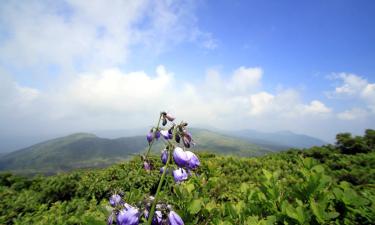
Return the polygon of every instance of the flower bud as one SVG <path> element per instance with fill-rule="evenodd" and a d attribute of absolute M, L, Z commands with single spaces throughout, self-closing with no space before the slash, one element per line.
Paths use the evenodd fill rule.
<path fill-rule="evenodd" d="M 167 120 L 164 116 L 162 120 L 162 124 L 164 127 L 167 123 Z"/>
<path fill-rule="evenodd" d="M 170 211 L 168 215 L 169 224 L 172 225 L 184 225 L 184 223 L 180 216 L 175 212 L 174 211 Z"/>
<path fill-rule="evenodd" d="M 190 148 L 190 142 L 186 137 L 185 135 L 183 138 L 183 143 L 186 148 Z"/>
<path fill-rule="evenodd" d="M 140 214 L 137 208 L 130 206 L 121 210 L 120 210 L 117 216 L 117 224 L 120 225 L 138 225 L 139 223 L 139 216 Z"/>
<path fill-rule="evenodd" d="M 166 164 L 168 159 L 168 153 L 167 149 L 164 149 L 161 154 L 161 160 L 163 164 Z"/>
<path fill-rule="evenodd" d="M 190 143 L 192 141 L 192 137 L 191 133 L 190 133 L 186 131 L 184 133 L 184 137 L 186 137 L 186 138 Z"/>
<path fill-rule="evenodd" d="M 121 204 L 122 200 L 120 195 L 116 194 L 113 194 L 109 199 L 110 205 L 113 207 L 115 207 Z"/>
<path fill-rule="evenodd" d="M 186 172 L 183 168 L 179 168 L 173 171 L 173 176 L 176 183 L 179 183 L 187 179 L 188 178 L 188 174 Z"/>
<path fill-rule="evenodd" d="M 189 159 L 185 152 L 182 148 L 178 147 L 177 146 L 174 150 L 173 154 L 173 158 L 176 164 L 180 167 L 185 167 L 187 164 Z"/>
<path fill-rule="evenodd" d="M 146 137 L 149 144 L 153 141 L 153 133 L 150 131 L 147 135 L 147 137 Z"/>
<path fill-rule="evenodd" d="M 160 131 L 158 130 L 156 130 L 154 134 L 155 138 L 158 139 L 160 138 Z"/>
<path fill-rule="evenodd" d="M 172 122 L 172 121 L 176 120 L 174 119 L 176 118 L 169 114 L 166 114 L 165 117 L 167 119 Z"/>
<path fill-rule="evenodd" d="M 198 158 L 193 152 L 189 151 L 185 151 L 185 152 L 189 159 L 187 165 L 185 166 L 189 169 L 193 169 L 192 170 L 197 168 L 200 164 L 200 162 Z"/>
<path fill-rule="evenodd" d="M 177 143 L 180 143 L 180 136 L 177 134 L 176 133 L 175 140 Z"/>

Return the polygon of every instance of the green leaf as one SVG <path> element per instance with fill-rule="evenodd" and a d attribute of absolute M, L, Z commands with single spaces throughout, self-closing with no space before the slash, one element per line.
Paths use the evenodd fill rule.
<path fill-rule="evenodd" d="M 202 200 L 200 199 L 196 199 L 192 201 L 189 205 L 188 210 L 191 213 L 189 214 L 193 214 L 193 215 L 198 213 L 201 209 L 202 204 Z"/>

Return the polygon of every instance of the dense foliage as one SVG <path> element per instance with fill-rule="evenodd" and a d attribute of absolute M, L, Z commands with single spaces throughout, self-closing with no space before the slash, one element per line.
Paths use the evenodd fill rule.
<path fill-rule="evenodd" d="M 375 219 L 375 167 L 374 130 L 367 130 L 363 137 L 353 137 L 349 134 L 338 134 L 336 145 L 329 145 L 303 150 L 290 150 L 286 152 L 268 155 L 256 158 L 242 158 L 231 156 L 221 156 L 210 153 L 198 153 L 201 165 L 197 171 L 198 176 L 193 176 L 187 181 L 177 185 L 172 181 L 173 177 L 169 175 L 159 199 L 173 205 L 186 224 L 354 224 L 371 224 Z M 0 174 L 0 224 L 106 224 L 108 199 L 113 190 L 123 191 L 126 201 L 136 206 L 146 193 L 154 193 L 160 177 L 159 169 L 162 165 L 158 156 L 151 157 L 156 169 L 149 172 L 142 170 L 140 176 L 136 176 L 137 169 L 143 164 L 137 157 L 127 163 L 117 164 L 105 169 L 80 170 L 48 177 L 38 176 L 31 179 L 10 174 Z M 132 186 L 132 193 L 131 197 L 128 192 Z"/>

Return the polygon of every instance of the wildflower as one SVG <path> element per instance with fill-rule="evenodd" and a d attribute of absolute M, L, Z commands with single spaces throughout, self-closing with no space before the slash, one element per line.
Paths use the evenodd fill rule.
<path fill-rule="evenodd" d="M 173 155 L 174 160 L 176 164 L 180 167 L 185 167 L 187 164 L 189 159 L 186 153 L 182 148 L 178 147 L 177 146 L 174 150 Z"/>
<path fill-rule="evenodd" d="M 156 130 L 154 134 L 155 138 L 158 139 L 160 138 L 160 131 L 158 130 Z"/>
<path fill-rule="evenodd" d="M 171 121 L 171 122 L 175 120 L 175 117 L 170 114 L 165 114 L 165 118 L 170 121 Z"/>
<path fill-rule="evenodd" d="M 114 194 L 110 197 L 109 201 L 111 206 L 114 207 L 115 207 L 121 204 L 122 200 L 120 195 L 116 194 Z"/>
<path fill-rule="evenodd" d="M 153 141 L 153 134 L 151 130 L 147 135 L 147 137 L 146 137 L 149 144 Z"/>
<path fill-rule="evenodd" d="M 189 151 L 185 151 L 185 153 L 188 157 L 188 161 L 186 167 L 189 169 L 196 169 L 200 164 L 200 162 L 198 158 L 193 152 Z"/>
<path fill-rule="evenodd" d="M 163 130 L 159 132 L 161 133 L 161 135 L 165 138 L 163 139 L 169 140 L 167 139 L 172 139 L 172 135 L 167 131 L 169 130 Z"/>
<path fill-rule="evenodd" d="M 128 206 L 121 210 L 117 216 L 117 224 L 120 225 L 138 225 L 139 223 L 139 216 L 140 214 L 137 208 L 127 205 Z"/>
<path fill-rule="evenodd" d="M 162 212 L 160 211 L 155 211 L 152 221 L 152 225 L 162 225 Z"/>
<path fill-rule="evenodd" d="M 183 143 L 186 148 L 190 148 L 192 141 L 192 137 L 190 133 L 185 131 L 183 137 Z"/>
<path fill-rule="evenodd" d="M 151 169 L 151 164 L 149 162 L 145 161 L 143 162 L 144 168 L 146 171 L 150 171 Z"/>
<path fill-rule="evenodd" d="M 172 225 L 184 225 L 184 223 L 180 216 L 175 212 L 174 211 L 170 211 L 168 215 L 169 224 Z"/>
<path fill-rule="evenodd" d="M 186 172 L 183 168 L 179 168 L 173 171 L 173 176 L 176 183 L 179 183 L 187 179 L 188 178 L 188 174 Z"/>
<path fill-rule="evenodd" d="M 166 164 L 168 159 L 168 153 L 167 149 L 164 149 L 162 152 L 161 156 L 161 160 L 163 164 Z"/>

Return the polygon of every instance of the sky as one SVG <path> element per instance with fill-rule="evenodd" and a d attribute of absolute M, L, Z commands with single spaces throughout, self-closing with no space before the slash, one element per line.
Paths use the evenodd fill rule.
<path fill-rule="evenodd" d="M 168 0 L 110 1 L 98 0 L 32 1 L 0 1 L 0 138 L 37 136 L 97 130 L 132 129 L 154 125 L 160 111 L 166 111 L 176 116 L 178 120 L 188 121 L 192 126 L 234 130 L 251 129 L 268 132 L 286 130 L 309 135 L 332 142 L 337 132 L 351 132 L 357 135 L 362 134 L 366 128 L 375 128 L 375 16 L 375 1 L 333 0 L 299 1 L 295 0 L 223 1 L 172 1 Z"/>

